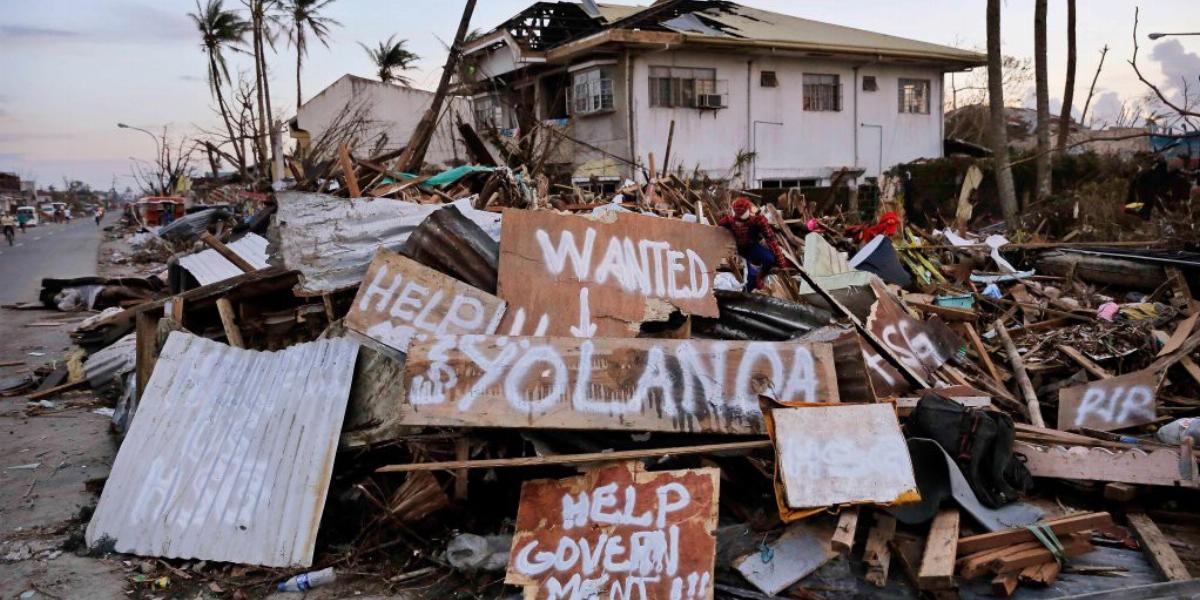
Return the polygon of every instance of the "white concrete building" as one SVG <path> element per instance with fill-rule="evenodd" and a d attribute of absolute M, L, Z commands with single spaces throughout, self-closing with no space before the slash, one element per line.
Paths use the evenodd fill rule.
<path fill-rule="evenodd" d="M 290 123 L 291 135 L 303 149 L 320 144 L 321 136 L 331 128 L 341 128 L 356 120 L 361 122 L 354 137 L 357 141 L 351 152 L 363 159 L 382 152 L 396 151 L 404 147 L 416 126 L 431 103 L 434 94 L 427 91 L 380 82 L 348 74 L 343 76 L 304 103 Z M 460 98 L 449 98 L 444 106 L 443 116 L 429 145 L 425 159 L 427 163 L 444 166 L 467 160 L 464 148 L 457 137 L 453 115 L 470 123 L 471 115 L 468 101 Z"/>
<path fill-rule="evenodd" d="M 943 156 L 943 73 L 985 65 L 983 54 L 803 19 L 718 0 L 661 0 L 649 7 L 567 2 L 539 2 L 470 44 L 464 51 L 476 77 L 473 83 L 476 127 L 529 128 L 529 114 L 580 141 L 557 153 L 576 181 L 616 181 L 636 174 L 652 152 L 661 172 L 672 122 L 674 130 L 668 169 L 698 170 L 715 178 L 740 177 L 747 187 L 788 187 L 826 183 L 834 173 L 846 168 L 872 178 L 899 162 Z"/>

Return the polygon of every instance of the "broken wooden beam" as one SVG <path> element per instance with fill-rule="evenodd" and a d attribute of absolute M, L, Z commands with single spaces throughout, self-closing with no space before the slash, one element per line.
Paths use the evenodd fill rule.
<path fill-rule="evenodd" d="M 1008 573 L 1018 573 L 1026 567 L 1055 559 L 1054 553 L 1044 546 L 1012 553 L 1006 554 L 991 561 L 988 566 L 991 571 L 999 574 Z M 1072 557 L 1091 552 L 1094 548 L 1086 534 L 1071 534 L 1060 539 L 1063 553 L 1066 557 Z"/>
<path fill-rule="evenodd" d="M 1030 380 L 1024 363 L 1014 343 L 1002 321 L 997 320 L 994 325 L 994 329 L 1003 343 L 1016 379 L 1028 406 L 1029 417 L 1033 425 L 1039 427 L 1047 427 L 1040 411 L 1040 404 L 1033 386 Z"/>
<path fill-rule="evenodd" d="M 31 401 L 35 401 L 56 395 L 60 393 L 88 386 L 88 380 L 85 378 L 76 381 L 54 386 L 47 389 L 31 393 L 27 396 L 27 400 Z"/>
<path fill-rule="evenodd" d="M 996 548 L 1000 548 L 1026 542 L 1038 542 L 1032 531 L 1022 527 L 958 538 L 957 553 L 962 556 Z M 1041 524 L 1048 527 L 1055 535 L 1059 536 L 1111 526 L 1113 522 L 1110 514 L 1106 512 L 1092 512 L 1067 516 L 1045 521 Z"/>
<path fill-rule="evenodd" d="M 833 536 L 831 540 L 831 546 L 833 550 L 842 554 L 847 554 L 852 550 L 854 542 L 859 516 L 859 507 L 849 507 L 842 510 Z"/>
<path fill-rule="evenodd" d="M 1081 352 L 1073 347 L 1068 345 L 1056 345 L 1057 350 L 1070 358 L 1091 374 L 1100 379 L 1109 379 L 1114 376 L 1102 367 L 1097 364 Z"/>
<path fill-rule="evenodd" d="M 205 232 L 200 235 L 200 240 L 223 257 L 245 273 L 253 272 L 257 270 L 256 268 L 243 258 L 219 240 L 209 232 Z"/>
<path fill-rule="evenodd" d="M 545 465 L 574 464 L 602 461 L 639 459 L 672 455 L 701 454 L 751 450 L 772 447 L 771 440 L 754 440 L 748 441 L 687 446 L 603 452 L 494 459 L 466 460 L 388 465 L 375 469 L 380 473 L 392 473 L 416 471 L 538 466 Z"/>
<path fill-rule="evenodd" d="M 225 335 L 229 345 L 236 348 L 246 348 L 240 330 L 236 322 L 234 309 L 231 302 L 226 298 L 223 297 L 216 300 L 216 305 Z"/>
<path fill-rule="evenodd" d="M 339 143 L 338 150 L 338 162 L 348 189 L 350 198 L 358 198 L 362 196 L 362 191 L 358 182 L 353 160 L 351 158 L 347 143 Z"/>
<path fill-rule="evenodd" d="M 940 510 L 933 520 L 926 542 L 918 575 L 918 587 L 922 590 L 949 589 L 955 586 L 954 579 L 955 562 L 959 537 L 959 512 L 954 507 Z"/>
<path fill-rule="evenodd" d="M 877 587 L 884 587 L 887 582 L 891 558 L 891 549 L 889 543 L 895 534 L 896 518 L 878 511 L 875 515 L 875 523 L 870 532 L 866 544 L 863 557 L 863 563 L 867 566 L 866 581 Z"/>
<path fill-rule="evenodd" d="M 1192 578 L 1166 537 L 1150 517 L 1143 513 L 1129 513 L 1127 518 L 1138 540 L 1150 561 L 1160 573 L 1169 581 L 1185 581 Z"/>

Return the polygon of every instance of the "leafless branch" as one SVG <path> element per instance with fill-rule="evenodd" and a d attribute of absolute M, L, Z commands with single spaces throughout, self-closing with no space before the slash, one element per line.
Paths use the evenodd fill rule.
<path fill-rule="evenodd" d="M 1187 103 L 1187 85 L 1185 80 L 1183 88 L 1184 105 L 1178 105 L 1167 97 L 1158 86 L 1147 80 L 1140 70 L 1137 64 L 1137 58 L 1139 50 L 1137 31 L 1139 19 L 1139 9 L 1135 6 L 1135 16 L 1133 30 L 1133 57 L 1128 61 L 1140 81 L 1150 89 L 1162 104 L 1184 117 L 1200 117 L 1200 112 L 1193 111 Z"/>

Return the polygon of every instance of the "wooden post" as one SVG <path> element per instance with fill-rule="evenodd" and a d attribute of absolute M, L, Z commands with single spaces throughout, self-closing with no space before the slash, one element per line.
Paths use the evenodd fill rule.
<path fill-rule="evenodd" d="M 1088 358 L 1081 352 L 1069 345 L 1057 345 L 1055 348 L 1073 360 L 1090 373 L 1100 379 L 1109 379 L 1114 376 L 1103 368 Z"/>
<path fill-rule="evenodd" d="M 922 590 L 948 589 L 954 587 L 954 572 L 959 534 L 959 513 L 957 509 L 950 508 L 939 511 L 933 521 L 926 543 L 918 576 L 918 587 Z"/>
<path fill-rule="evenodd" d="M 852 550 L 857 528 L 857 524 L 859 517 L 859 507 L 848 507 L 843 509 L 839 517 L 835 532 L 831 540 L 831 546 L 834 551 L 844 554 L 848 554 Z"/>
<path fill-rule="evenodd" d="M 447 59 L 443 69 L 440 81 L 430 106 L 415 129 L 398 161 L 398 171 L 418 174 L 445 100 L 451 79 L 455 72 L 475 6 L 477 0 L 467 0 L 454 41 L 449 50 Z"/>
<path fill-rule="evenodd" d="M 354 198 L 362 197 L 362 193 L 358 183 L 353 162 L 351 159 L 347 144 L 343 142 L 338 145 L 338 161 L 348 188 L 349 188 L 349 197 Z"/>
<path fill-rule="evenodd" d="M 234 309 L 231 302 L 226 298 L 218 298 L 216 304 L 220 319 L 229 345 L 236 348 L 245 348 L 241 333 L 235 319 Z"/>
<path fill-rule="evenodd" d="M 669 173 L 669 164 L 673 142 L 675 127 L 675 121 L 673 118 L 670 123 L 667 143 L 663 159 L 663 163 L 662 165 L 664 173 Z"/>
<path fill-rule="evenodd" d="M 1004 346 L 1020 388 L 1028 406 L 1030 420 L 1034 426 L 1043 428 L 1047 427 L 1040 411 L 1040 404 L 1023 362 L 1012 339 L 1001 321 L 997 320 L 993 326 Z"/>
<path fill-rule="evenodd" d="M 1170 581 L 1185 581 L 1192 578 L 1177 554 L 1161 531 L 1150 517 L 1142 513 L 1133 513 L 1126 516 L 1145 552 L 1150 560 L 1163 576 Z"/>
<path fill-rule="evenodd" d="M 161 316 L 150 310 L 144 310 L 137 313 L 135 317 L 136 347 L 135 351 L 136 377 L 136 397 L 140 400 L 144 392 L 157 358 L 157 324 Z"/>
<path fill-rule="evenodd" d="M 252 272 L 258 270 L 243 258 L 237 254 L 210 233 L 206 232 L 200 235 L 200 240 L 236 266 L 244 272 Z"/>
<path fill-rule="evenodd" d="M 466 500 L 468 496 L 468 468 L 460 468 L 455 470 L 454 496 L 455 500 Z M 455 440 L 455 459 L 459 461 L 468 461 L 470 458 L 470 439 L 463 435 Z"/>
<path fill-rule="evenodd" d="M 974 327 L 971 323 L 962 323 L 962 328 L 967 335 L 968 339 L 993 379 L 1002 387 L 1004 382 L 988 351 Z"/>
<path fill-rule="evenodd" d="M 886 586 L 891 559 L 891 552 L 889 544 L 895 534 L 896 518 L 878 511 L 875 515 L 875 524 L 869 534 L 864 551 L 863 562 L 867 565 L 866 580 L 877 587 Z"/>

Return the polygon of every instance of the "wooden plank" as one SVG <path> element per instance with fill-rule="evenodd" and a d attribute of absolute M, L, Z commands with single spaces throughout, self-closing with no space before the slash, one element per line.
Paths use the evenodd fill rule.
<path fill-rule="evenodd" d="M 200 235 L 199 239 L 223 257 L 245 273 L 255 272 L 256 268 L 210 233 L 206 231 Z"/>
<path fill-rule="evenodd" d="M 226 298 L 218 298 L 216 304 L 220 319 L 229 345 L 236 348 L 246 348 L 239 328 L 236 322 L 234 309 L 231 302 Z"/>
<path fill-rule="evenodd" d="M 581 578 L 594 583 L 595 589 L 588 588 L 587 596 L 669 598 L 673 589 L 682 592 L 675 597 L 702 599 L 712 598 L 720 469 L 716 468 L 647 472 L 637 462 L 611 464 L 576 477 L 560 480 L 537 480 L 523 482 L 505 583 L 525 587 L 525 598 L 545 597 L 548 592 L 581 585 Z M 636 565 L 612 560 L 621 555 L 632 558 L 639 546 L 648 552 Z M 592 561 L 583 555 L 591 553 L 610 560 Z M 580 548 L 568 557 L 564 547 Z"/>
<path fill-rule="evenodd" d="M 1068 345 L 1056 345 L 1057 350 L 1070 358 L 1091 374 L 1099 379 L 1110 379 L 1114 376 L 1108 371 L 1094 362 L 1084 354 L 1073 347 Z"/>
<path fill-rule="evenodd" d="M 909 305 L 924 312 L 937 315 L 948 321 L 965 322 L 969 323 L 978 318 L 978 314 L 973 310 L 942 306 L 930 304 L 908 301 Z"/>
<path fill-rule="evenodd" d="M 54 396 L 64 392 L 87 387 L 88 383 L 88 379 L 84 378 L 77 381 L 62 384 L 28 394 L 27 400 L 31 401 L 35 401 Z"/>
<path fill-rule="evenodd" d="M 1007 573 L 1018 573 L 1027 566 L 1038 564 L 1055 559 L 1050 550 L 1043 547 L 1036 548 L 1006 555 L 993 560 L 989 565 L 992 571 L 1000 574 Z M 1060 536 L 1065 556 L 1072 557 L 1087 553 L 1095 549 L 1092 545 L 1085 534 L 1073 534 L 1064 537 Z"/>
<path fill-rule="evenodd" d="M 1026 528 L 1014 528 L 995 532 L 991 532 L 959 538 L 957 545 L 957 555 L 962 556 L 996 548 L 1000 548 L 1026 542 L 1037 542 L 1036 537 Z M 1059 536 L 1111 526 L 1113 522 L 1110 514 L 1106 512 L 1091 512 L 1062 517 L 1042 522 Z"/>
<path fill-rule="evenodd" d="M 974 327 L 972 323 L 962 323 L 962 329 L 966 334 L 969 341 L 990 375 L 997 384 L 1002 387 L 1004 383 L 1004 379 L 994 363 L 991 356 Z"/>
<path fill-rule="evenodd" d="M 989 564 L 995 559 L 1013 553 L 1043 547 L 1039 542 L 1025 542 L 1007 546 L 994 548 L 974 553 L 959 559 L 958 564 L 961 576 L 968 579 L 973 579 L 989 572 Z"/>
<path fill-rule="evenodd" d="M 413 339 L 426 340 L 433 336 L 449 334 L 490 334 L 496 332 L 507 304 L 501 299 L 390 250 L 380 248 L 372 261 L 345 320 L 347 328 L 396 352 L 407 352 Z"/>
<path fill-rule="evenodd" d="M 955 561 L 959 536 L 959 512 L 956 508 L 941 509 L 934 519 L 927 538 L 918 576 L 919 589 L 945 589 L 954 585 Z"/>
<path fill-rule="evenodd" d="M 1200 366 L 1193 359 L 1188 356 L 1184 356 L 1178 360 L 1180 365 L 1193 379 L 1198 384 L 1200 384 Z M 1169 338 L 1165 332 L 1155 330 L 1153 334 L 1156 340 L 1161 344 L 1166 344 Z"/>
<path fill-rule="evenodd" d="M 994 324 L 994 328 L 1002 342 L 1008 355 L 1010 363 L 1013 367 L 1013 371 L 1026 402 L 1031 423 L 1038 427 L 1046 427 L 1045 423 L 1040 411 L 1040 404 L 1023 362 L 1014 343 L 1002 321 L 998 320 Z"/>
<path fill-rule="evenodd" d="M 1127 518 L 1143 549 L 1151 562 L 1162 575 L 1169 581 L 1185 581 L 1191 579 L 1190 574 L 1165 536 L 1151 518 L 1143 513 L 1129 513 Z"/>
<path fill-rule="evenodd" d="M 860 511 L 859 507 L 846 507 L 841 512 L 831 542 L 831 546 L 833 550 L 842 554 L 848 554 L 853 548 L 854 542 Z"/>
<path fill-rule="evenodd" d="M 875 515 L 875 524 L 870 531 L 866 544 L 863 557 L 863 561 L 867 568 L 865 579 L 877 588 L 886 586 L 891 559 L 891 553 L 890 542 L 895 533 L 896 521 L 894 517 L 878 511 Z"/>
<path fill-rule="evenodd" d="M 454 498 L 459 501 L 466 500 L 468 495 L 468 469 L 464 467 L 460 467 L 454 470 L 455 477 L 454 488 Z M 468 437 L 464 436 L 460 436 L 455 441 L 455 457 L 457 462 L 465 462 L 469 460 L 470 448 L 470 441 Z"/>
<path fill-rule="evenodd" d="M 780 475 L 782 479 L 786 506 L 797 509 L 854 503 L 891 504 L 918 497 L 911 459 L 895 413 L 890 405 L 882 403 L 816 407 L 774 409 L 772 413 Z"/>
<path fill-rule="evenodd" d="M 1061 567 L 1055 560 L 1027 567 L 1020 571 L 1019 578 L 1022 583 L 1044 586 L 1048 586 L 1052 585 L 1056 582 L 1061 571 Z"/>
<path fill-rule="evenodd" d="M 1180 451 L 1175 449 L 1144 449 L 1133 448 L 1126 450 L 1105 447 L 1059 446 L 1043 446 L 1020 441 L 1014 444 L 1014 453 L 1023 456 L 1027 466 L 1035 477 L 1044 477 L 1093 481 L 1113 481 L 1133 484 L 1196 487 L 1200 482 L 1195 461 L 1189 457 L 1181 470 Z"/>
<path fill-rule="evenodd" d="M 347 144 L 343 142 L 338 145 L 338 162 L 348 189 L 350 198 L 358 198 L 362 197 L 362 191 L 358 182 L 353 161 L 350 155 L 349 149 Z"/>
<path fill-rule="evenodd" d="M 135 322 L 136 345 L 135 352 L 136 388 L 137 398 L 140 400 L 152 373 L 158 355 L 157 340 L 157 324 L 161 317 L 161 311 L 146 310 L 136 313 Z"/>
<path fill-rule="evenodd" d="M 1169 338 L 1163 343 L 1162 347 L 1156 356 L 1160 357 L 1171 353 L 1179 349 L 1191 333 L 1195 328 L 1197 321 L 1200 317 L 1200 313 L 1192 315 L 1181 321 Z"/>
<path fill-rule="evenodd" d="M 838 399 L 831 345 L 823 343 L 717 342 L 708 340 L 528 338 L 471 335 L 438 337 L 411 343 L 405 365 L 405 396 L 398 409 L 405 424 L 492 427 L 533 427 L 654 431 L 760 433 L 764 431 L 759 395 L 787 404 L 837 403 Z"/>
<path fill-rule="evenodd" d="M 995 576 L 991 582 L 991 587 L 993 595 L 1001 597 L 1009 597 L 1015 592 L 1019 582 L 1019 573 L 1007 573 Z"/>
<path fill-rule="evenodd" d="M 445 461 L 389 465 L 375 469 L 380 473 L 392 473 L 418 471 L 524 467 L 592 463 L 602 461 L 628 460 L 697 454 L 707 454 L 739 452 L 771 447 L 772 443 L 768 440 L 747 441 L 619 451 L 491 459 Z"/>
<path fill-rule="evenodd" d="M 504 226 L 501 238 L 497 295 L 512 305 L 499 330 L 515 335 L 591 337 L 635 337 L 641 322 L 666 320 L 675 309 L 691 315 L 717 317 L 718 311 L 712 288 L 716 267 L 735 251 L 732 235 L 722 228 L 627 213 L 602 220 L 550 211 L 504 210 Z"/>
<path fill-rule="evenodd" d="M 1066 430 L 1082 428 L 1107 431 L 1151 423 L 1157 419 L 1155 395 L 1159 377 L 1153 372 L 1144 370 L 1081 385 L 1059 389 L 1058 429 Z"/>

